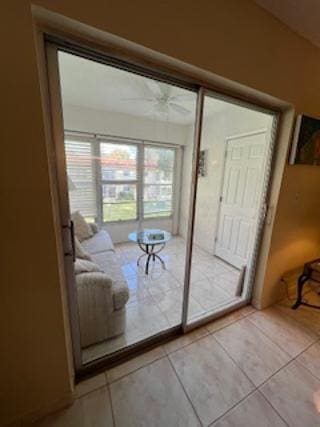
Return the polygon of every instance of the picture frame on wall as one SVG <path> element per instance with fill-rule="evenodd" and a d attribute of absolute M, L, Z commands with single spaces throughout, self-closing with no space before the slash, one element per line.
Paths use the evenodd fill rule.
<path fill-rule="evenodd" d="M 320 119 L 301 114 L 297 118 L 294 134 L 292 145 L 292 149 L 289 163 L 292 165 L 307 165 L 320 166 Z"/>

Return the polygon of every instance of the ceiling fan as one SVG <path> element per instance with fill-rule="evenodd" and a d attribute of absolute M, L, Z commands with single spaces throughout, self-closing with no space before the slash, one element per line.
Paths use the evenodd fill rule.
<path fill-rule="evenodd" d="M 173 91 L 174 86 L 165 83 L 152 80 L 146 78 L 138 82 L 142 83 L 145 96 L 130 98 L 124 98 L 123 101 L 138 101 L 150 103 L 154 112 L 162 114 L 164 113 L 167 114 L 172 111 L 179 114 L 184 116 L 189 115 L 192 111 L 179 104 L 179 102 L 184 101 L 192 100 L 192 94 L 174 94 Z"/>

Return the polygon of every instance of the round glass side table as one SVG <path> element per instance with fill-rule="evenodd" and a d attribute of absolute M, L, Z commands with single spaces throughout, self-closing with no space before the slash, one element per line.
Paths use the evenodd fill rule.
<path fill-rule="evenodd" d="M 159 254 L 164 248 L 166 244 L 171 238 L 171 233 L 164 230 L 156 229 L 144 229 L 141 231 L 135 231 L 128 234 L 128 239 L 138 244 L 143 253 L 137 260 L 137 266 L 139 266 L 141 259 L 146 256 L 145 272 L 148 276 L 150 260 L 154 262 L 158 259 L 161 263 L 163 268 L 165 269 L 165 264 L 163 260 L 159 255 Z"/>

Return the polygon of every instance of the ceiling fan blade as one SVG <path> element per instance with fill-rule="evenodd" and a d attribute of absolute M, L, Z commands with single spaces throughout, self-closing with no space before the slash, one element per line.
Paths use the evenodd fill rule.
<path fill-rule="evenodd" d="M 171 103 L 171 101 L 169 104 L 170 108 L 171 108 L 178 113 L 184 115 L 190 114 L 191 112 L 191 111 L 175 103 Z"/>
<path fill-rule="evenodd" d="M 197 97 L 193 94 L 179 94 L 170 97 L 170 101 L 194 101 L 196 98 Z"/>
<path fill-rule="evenodd" d="M 158 82 L 161 91 L 162 97 L 168 100 L 169 100 L 170 97 L 172 92 L 173 86 L 165 83 L 163 82 Z"/>
<path fill-rule="evenodd" d="M 151 79 L 145 78 L 141 81 L 143 81 L 145 87 L 148 92 L 152 97 L 157 98 L 162 96 L 162 93 L 161 88 L 158 82 Z"/>
<path fill-rule="evenodd" d="M 160 99 L 158 98 L 162 98 L 169 99 L 173 88 L 172 86 L 168 84 L 163 82 L 150 79 L 145 79 L 144 81 L 145 85 L 155 98 Z"/>
<path fill-rule="evenodd" d="M 169 108 L 168 104 L 160 103 L 156 103 L 154 107 L 154 111 L 158 113 L 168 113 L 168 106 Z"/>
<path fill-rule="evenodd" d="M 150 102 L 154 102 L 155 100 L 154 98 L 140 97 L 133 97 L 131 98 L 121 98 L 122 101 L 137 101 Z"/>

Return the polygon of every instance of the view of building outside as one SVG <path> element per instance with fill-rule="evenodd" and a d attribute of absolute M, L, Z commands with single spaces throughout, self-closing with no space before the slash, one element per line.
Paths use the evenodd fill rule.
<path fill-rule="evenodd" d="M 137 219 L 138 213 L 137 203 L 138 191 L 138 185 L 142 186 L 140 190 L 143 201 L 143 216 L 147 218 L 172 215 L 172 195 L 175 153 L 174 149 L 151 146 L 143 146 L 143 163 L 139 168 L 138 157 L 138 144 L 120 144 L 103 142 L 99 143 L 100 155 L 98 159 L 92 155 L 93 151 L 88 142 L 77 142 L 73 143 L 66 141 L 66 148 L 68 175 L 76 186 L 76 191 L 70 192 L 71 207 L 81 211 L 85 211 L 86 216 L 96 216 L 97 212 L 96 181 L 95 169 L 100 166 L 100 172 L 96 175 L 101 177 L 103 220 L 106 222 Z"/>

